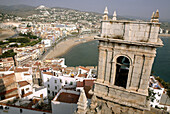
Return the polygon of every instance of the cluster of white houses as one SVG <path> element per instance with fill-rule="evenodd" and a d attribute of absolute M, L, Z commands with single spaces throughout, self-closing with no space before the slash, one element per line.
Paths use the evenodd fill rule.
<path fill-rule="evenodd" d="M 5 112 L 12 113 L 14 112 L 19 113 L 23 112 L 24 113 L 57 113 L 53 111 L 59 110 L 57 111 L 63 111 L 60 106 L 67 106 L 65 113 L 72 113 L 77 109 L 77 105 L 80 94 L 81 91 L 85 91 L 87 98 L 92 98 L 87 92 L 93 87 L 93 82 L 96 79 L 94 74 L 92 74 L 92 69 L 87 68 L 80 66 L 76 68 L 72 67 L 66 67 L 64 58 L 60 58 L 58 59 L 47 59 L 43 61 L 30 61 L 20 67 L 10 66 L 12 67 L 4 67 L 0 68 L 0 105 L 0 112 Z M 51 104 L 49 104 L 49 100 L 52 100 Z"/>

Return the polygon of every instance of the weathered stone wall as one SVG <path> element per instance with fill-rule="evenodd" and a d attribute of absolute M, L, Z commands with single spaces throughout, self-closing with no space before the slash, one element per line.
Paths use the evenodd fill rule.
<path fill-rule="evenodd" d="M 124 21 L 111 20 L 107 21 L 102 21 L 102 32 L 101 36 L 103 37 L 110 38 L 116 38 L 118 36 L 123 38 L 121 39 L 134 41 L 149 42 L 157 42 L 157 39 L 160 26 L 160 23 L 143 22 L 128 21 Z"/>
<path fill-rule="evenodd" d="M 106 100 L 101 98 L 95 98 L 97 99 L 92 99 L 92 102 L 95 102 L 96 104 L 95 106 L 91 107 L 90 108 L 87 112 L 87 114 L 96 114 L 94 113 L 99 114 L 142 114 L 145 112 L 142 110 L 140 110 L 136 108 L 136 109 L 132 107 L 127 107 L 129 106 L 122 105 L 109 101 Z"/>
<path fill-rule="evenodd" d="M 136 92 L 133 92 L 126 90 L 125 89 L 113 86 L 108 86 L 101 84 L 103 83 L 98 83 L 96 82 L 94 86 L 94 95 L 95 95 L 107 101 L 109 101 L 114 102 L 119 104 L 124 105 L 138 109 L 149 110 L 149 102 L 147 100 L 145 95 L 142 95 Z"/>
<path fill-rule="evenodd" d="M 136 92 L 136 91 L 141 92 L 141 94 L 147 95 L 148 82 L 149 80 L 150 73 L 154 59 L 156 53 L 156 49 L 155 48 L 142 46 L 134 45 L 121 44 L 109 42 L 109 43 L 100 41 L 102 42 L 99 43 L 99 58 L 98 77 L 98 82 L 103 82 L 107 84 L 114 85 L 115 80 L 116 65 L 116 61 L 117 57 L 122 56 L 126 56 L 130 61 L 130 65 L 128 79 L 127 85 L 126 89 L 129 89 Z"/>

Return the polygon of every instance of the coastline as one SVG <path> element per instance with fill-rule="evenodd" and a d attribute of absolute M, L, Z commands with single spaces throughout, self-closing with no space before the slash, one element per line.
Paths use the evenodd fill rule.
<path fill-rule="evenodd" d="M 159 36 L 166 37 L 170 37 L 170 34 L 159 34 Z"/>
<path fill-rule="evenodd" d="M 44 59 L 49 58 L 56 58 L 66 53 L 73 47 L 80 44 L 88 42 L 95 40 L 94 37 L 96 35 L 90 35 L 92 36 L 88 36 L 81 38 L 77 38 L 77 37 L 69 39 L 67 39 L 57 44 L 54 48 L 55 49 L 50 50 L 50 51 L 46 56 Z"/>

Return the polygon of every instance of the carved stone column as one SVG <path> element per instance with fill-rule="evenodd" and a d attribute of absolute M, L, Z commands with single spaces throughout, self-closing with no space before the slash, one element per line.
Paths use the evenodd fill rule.
<path fill-rule="evenodd" d="M 111 72 L 111 68 L 112 56 L 112 49 L 108 49 L 107 53 L 107 57 L 106 70 L 105 68 L 106 72 L 105 75 L 105 79 L 104 83 L 107 83 L 108 85 L 111 73 L 109 72 Z"/>
<path fill-rule="evenodd" d="M 106 51 L 101 47 L 99 47 L 99 56 L 98 69 L 98 76 L 97 81 L 99 82 L 103 82 L 104 80 L 105 67 L 106 55 Z"/>

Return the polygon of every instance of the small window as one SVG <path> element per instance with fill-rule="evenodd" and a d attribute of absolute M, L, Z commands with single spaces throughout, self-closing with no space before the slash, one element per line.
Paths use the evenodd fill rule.
<path fill-rule="evenodd" d="M 55 86 L 56 91 L 57 90 L 57 86 Z"/>
<path fill-rule="evenodd" d="M 47 82 L 49 82 L 49 78 L 47 78 Z"/>
<path fill-rule="evenodd" d="M 20 109 L 20 113 L 24 112 L 22 111 L 24 110 Z"/>
<path fill-rule="evenodd" d="M 48 94 L 50 94 L 50 90 L 48 90 Z"/>
<path fill-rule="evenodd" d="M 57 83 L 57 80 L 55 80 L 55 83 Z"/>
<path fill-rule="evenodd" d="M 5 107 L 5 110 L 9 110 L 9 107 Z"/>
<path fill-rule="evenodd" d="M 62 83 L 62 79 L 60 79 L 60 83 Z"/>
<path fill-rule="evenodd" d="M 73 85 L 73 82 L 70 82 L 70 85 Z"/>
<path fill-rule="evenodd" d="M 0 109 L 3 109 L 3 106 L 0 106 Z"/>
<path fill-rule="evenodd" d="M 67 81 L 65 81 L 65 84 L 67 84 Z"/>
<path fill-rule="evenodd" d="M 26 91 L 30 90 L 28 89 L 30 88 L 26 88 Z"/>
<path fill-rule="evenodd" d="M 48 83 L 48 88 L 50 88 L 50 85 Z"/>

